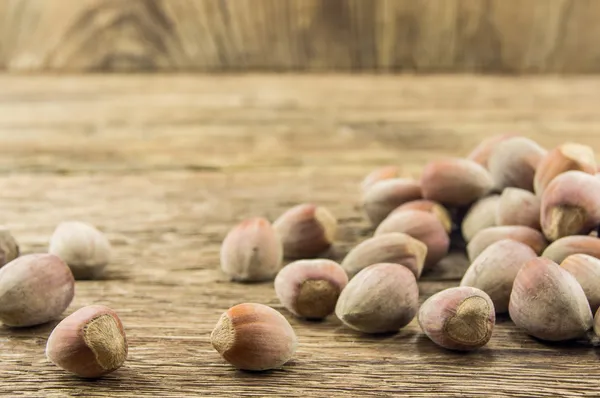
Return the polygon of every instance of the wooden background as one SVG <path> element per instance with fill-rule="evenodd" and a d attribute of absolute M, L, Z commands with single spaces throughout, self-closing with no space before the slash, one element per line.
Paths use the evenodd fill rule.
<path fill-rule="evenodd" d="M 600 1 L 594 0 L 0 0 L 0 68 L 12 71 L 383 71 L 528 73 L 595 73 L 600 71 Z"/>

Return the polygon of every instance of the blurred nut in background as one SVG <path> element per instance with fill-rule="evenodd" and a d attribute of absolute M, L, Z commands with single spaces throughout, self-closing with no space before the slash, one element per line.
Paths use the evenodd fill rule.
<path fill-rule="evenodd" d="M 518 188 L 509 188 L 504 189 L 499 199 L 495 215 L 496 225 L 501 226 L 520 225 L 529 227 L 537 230 L 541 230 L 540 219 L 541 203 L 539 197 L 529 191 Z"/>
<path fill-rule="evenodd" d="M 19 247 L 16 241 L 8 229 L 0 227 L 0 267 L 1 267 L 13 260 L 19 256 Z"/>
<path fill-rule="evenodd" d="M 480 231 L 486 228 L 496 226 L 496 213 L 499 202 L 499 195 L 491 195 L 475 202 L 468 210 L 461 224 L 462 235 L 465 241 L 468 242 Z"/>
<path fill-rule="evenodd" d="M 411 179 L 403 178 L 395 178 L 381 181 L 374 184 L 364 193 L 362 201 L 364 210 L 372 224 L 376 226 L 390 214 L 395 209 L 402 204 L 422 198 L 421 188 L 418 182 Z"/>
<path fill-rule="evenodd" d="M 400 171 L 399 167 L 395 166 L 384 166 L 373 171 L 366 176 L 361 183 L 360 187 L 362 192 L 365 193 L 371 186 L 380 181 L 389 179 L 400 178 Z"/>
<path fill-rule="evenodd" d="M 399 212 L 407 210 L 417 210 L 429 212 L 435 215 L 440 221 L 448 234 L 452 231 L 452 217 L 448 209 L 439 203 L 434 201 L 423 199 L 408 202 L 396 208 L 390 215 Z"/>

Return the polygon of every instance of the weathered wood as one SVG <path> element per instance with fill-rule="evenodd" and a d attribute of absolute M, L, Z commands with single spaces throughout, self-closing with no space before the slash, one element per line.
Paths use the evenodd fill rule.
<path fill-rule="evenodd" d="M 272 220 L 292 204 L 310 200 L 325 205 L 340 219 L 341 229 L 332 257 L 340 260 L 348 249 L 373 232 L 357 207 L 358 185 L 363 175 L 376 166 L 399 162 L 407 174 L 417 175 L 425 161 L 447 155 L 463 155 L 483 137 L 508 130 L 523 133 L 550 147 L 566 140 L 582 141 L 600 151 L 600 79 L 436 77 L 328 76 L 106 76 L 93 75 L 76 77 L 0 76 L 0 195 L 1 222 L 13 230 L 25 253 L 43 251 L 57 222 L 75 218 L 92 222 L 107 233 L 116 251 L 105 281 L 77 282 L 76 297 L 68 312 L 93 302 L 111 306 L 121 315 L 130 343 L 130 356 L 124 368 L 97 382 L 83 381 L 63 373 L 44 359 L 45 340 L 55 323 L 30 329 L 0 328 L 0 396 L 240 396 L 383 396 L 402 395 L 429 397 L 474 396 L 594 396 L 599 393 L 598 349 L 583 342 L 547 345 L 524 335 L 504 316 L 499 321 L 489 345 L 467 356 L 443 350 L 424 337 L 415 321 L 397 335 L 375 337 L 357 334 L 341 326 L 334 316 L 321 324 L 294 320 L 278 303 L 271 284 L 241 285 L 227 282 L 218 270 L 218 246 L 229 228 L 243 218 L 261 214 Z M 300 347 L 294 360 L 282 370 L 259 374 L 237 372 L 227 365 L 210 346 L 209 335 L 221 312 L 242 301 L 268 303 L 286 315 L 299 335 Z M 457 283 L 465 264 L 455 257 L 420 281 L 421 299 Z"/>

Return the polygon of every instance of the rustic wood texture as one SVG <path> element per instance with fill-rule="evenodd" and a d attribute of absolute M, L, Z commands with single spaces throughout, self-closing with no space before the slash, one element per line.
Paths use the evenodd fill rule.
<path fill-rule="evenodd" d="M 365 336 L 344 328 L 334 316 L 321 323 L 297 321 L 279 305 L 270 283 L 246 285 L 231 283 L 218 271 L 219 244 L 232 224 L 248 216 L 263 215 L 272 220 L 293 204 L 309 201 L 328 206 L 341 222 L 339 238 L 330 256 L 340 260 L 349 248 L 373 233 L 357 206 L 359 180 L 375 166 L 401 164 L 406 175 L 417 175 L 426 161 L 449 155 L 465 155 L 481 138 L 508 131 L 526 134 L 549 148 L 569 139 L 584 142 L 600 151 L 600 78 L 524 78 L 336 76 L 127 76 L 24 77 L 0 76 L 0 196 L 1 222 L 12 230 L 26 253 L 44 251 L 53 228 L 62 220 L 77 219 L 91 222 L 106 232 L 114 246 L 115 257 L 103 281 L 77 282 L 76 297 L 67 314 L 87 304 L 106 304 L 121 314 L 130 344 L 130 357 L 123 368 L 99 381 L 85 381 L 66 374 L 46 361 L 43 348 L 55 323 L 27 329 L 0 328 L 0 395 L 46 397 L 74 396 L 133 397 L 234 396 L 375 397 L 404 395 L 417 397 L 496 396 L 578 397 L 599 395 L 598 366 L 600 351 L 588 343 L 545 344 L 520 332 L 507 317 L 500 317 L 490 344 L 475 353 L 459 354 L 441 349 L 424 337 L 415 320 L 397 335 Z M 239 302 L 261 302 L 283 311 L 298 333 L 300 345 L 295 359 L 281 370 L 260 374 L 235 371 L 210 347 L 209 334 L 221 313 Z M 466 265 L 464 257 L 456 253 L 420 281 L 421 300 L 440 290 L 457 285 Z"/>
<path fill-rule="evenodd" d="M 600 2 L 592 0 L 523 1 L 519 0 L 149 0 L 0 0 L 0 66 L 12 71 L 47 70 L 59 71 L 134 70 L 182 71 L 313 70 L 437 72 L 441 71 L 511 73 L 596 73 L 600 71 L 600 25 L 596 22 L 600 16 Z"/>

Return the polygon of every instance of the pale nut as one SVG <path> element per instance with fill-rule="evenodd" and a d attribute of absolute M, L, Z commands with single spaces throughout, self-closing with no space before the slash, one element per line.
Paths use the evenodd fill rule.
<path fill-rule="evenodd" d="M 7 228 L 0 227 L 0 268 L 6 264 L 15 259 L 19 256 L 19 247 L 16 241 Z"/>
<path fill-rule="evenodd" d="M 427 253 L 427 246 L 422 242 L 404 233 L 392 232 L 375 236 L 360 243 L 347 254 L 341 264 L 344 270 L 352 277 L 368 266 L 379 263 L 394 263 L 403 265 L 413 272 L 416 278 L 420 277 L 424 264 Z"/>
<path fill-rule="evenodd" d="M 436 344 L 447 349 L 465 351 L 473 350 L 484 346 L 491 338 L 495 322 L 495 315 L 494 304 L 488 295 L 480 289 L 469 287 L 456 287 L 444 290 L 435 294 L 429 298 L 421 305 L 418 315 L 418 322 L 423 332 Z"/>
<path fill-rule="evenodd" d="M 330 248 L 335 239 L 337 231 L 337 221 L 330 211 L 323 207 L 312 204 L 303 204 L 294 207 L 288 210 L 279 217 L 272 225 L 282 240 L 283 246 L 284 257 L 289 259 L 312 258 L 320 256 Z"/>
<path fill-rule="evenodd" d="M 426 165 L 421 176 L 421 186 L 423 198 L 436 201 L 449 206 L 464 206 L 472 203 L 489 193 L 493 187 L 493 181 L 490 174 L 484 167 L 479 164 L 469 160 L 456 158 L 452 158 L 431 162 Z"/>
<path fill-rule="evenodd" d="M 56 318 L 65 311 L 70 304 L 74 296 L 74 278 L 68 266 L 57 256 L 50 254 L 29 254 L 15 259 L 0 269 L 0 320 L 4 325 L 14 327 L 27 327 L 46 323 Z"/>
<path fill-rule="evenodd" d="M 535 142 L 525 137 L 513 137 L 498 143 L 493 150 L 488 161 L 488 168 L 493 178 L 495 189 L 500 191 L 508 187 L 514 187 L 524 189 L 529 191 L 533 191 L 533 180 L 538 164 L 548 152 Z"/>
<path fill-rule="evenodd" d="M 283 249 L 281 241 L 271 224 L 264 218 L 257 217 L 245 220 L 236 226 L 228 233 L 221 246 L 220 257 L 221 268 L 233 281 L 250 282 L 272 280 L 281 268 L 283 257 Z"/>
<path fill-rule="evenodd" d="M 544 234 L 548 240 L 553 241 L 566 236 L 587 234 L 594 228 L 600 224 L 600 180 L 589 174 L 578 171 L 568 171 L 554 178 L 546 188 L 541 199 L 541 224 Z"/>
<path fill-rule="evenodd" d="M 363 193 L 367 191 L 371 186 L 380 181 L 397 178 L 400 177 L 400 171 L 399 167 L 390 165 L 379 168 L 373 171 L 366 176 L 361 183 L 360 188 Z"/>
<path fill-rule="evenodd" d="M 362 204 L 364 210 L 371 223 L 376 226 L 390 214 L 394 209 L 405 203 L 422 198 L 421 188 L 418 182 L 411 179 L 403 178 L 394 178 L 380 181 L 372 185 L 363 195 Z"/>
<path fill-rule="evenodd" d="M 508 310 L 510 296 L 514 280 L 520 268 L 528 261 L 538 256 L 528 245 L 509 239 L 505 239 L 495 242 L 489 246 L 478 256 L 474 260 L 465 273 L 461 281 L 460 286 L 468 286 L 477 288 L 488 294 L 494 305 L 495 310 L 497 314 L 506 313 Z"/>
<path fill-rule="evenodd" d="M 274 284 L 276 294 L 283 306 L 295 316 L 308 319 L 323 319 L 334 312 L 338 297 L 348 282 L 348 277 L 342 267 L 336 262 L 325 259 L 314 259 L 312 260 L 299 260 L 286 265 L 277 275 Z"/>
<path fill-rule="evenodd" d="M 431 200 L 421 199 L 408 202 L 394 209 L 391 214 L 407 210 L 419 210 L 429 212 L 435 215 L 440 221 L 449 235 L 452 230 L 452 216 L 448 209 L 439 203 Z"/>
<path fill-rule="evenodd" d="M 55 230 L 51 238 L 49 248 L 49 253 L 56 255 L 66 262 L 71 269 L 73 275 L 77 280 L 84 279 L 96 279 L 100 277 L 110 260 L 111 254 L 111 246 L 109 241 L 104 234 L 91 225 L 83 222 L 75 221 L 61 222 Z"/>
<path fill-rule="evenodd" d="M 600 305 L 600 259 L 584 254 L 576 254 L 568 256 L 568 257 L 559 265 L 573 275 L 583 289 L 593 313 L 596 313 Z"/>
<path fill-rule="evenodd" d="M 550 341 L 561 341 L 575 339 L 584 336 L 593 325 L 593 317 L 583 289 L 574 277 L 567 271 L 549 259 L 541 258 L 536 258 L 527 262 L 519 271 L 515 279 L 509 305 L 509 314 L 515 325 L 538 339 Z"/>
<path fill-rule="evenodd" d="M 487 168 L 489 158 L 492 152 L 496 145 L 502 141 L 506 140 L 515 136 L 514 134 L 502 134 L 500 135 L 496 135 L 489 138 L 483 140 L 467 155 L 467 159 L 471 160 Z"/>
<path fill-rule="evenodd" d="M 569 236 L 557 240 L 553 242 L 543 251 L 542 256 L 551 260 L 559 264 L 572 254 L 586 254 L 596 258 L 600 258 L 600 238 L 589 236 Z"/>
<path fill-rule="evenodd" d="M 60 368 L 84 378 L 96 378 L 114 371 L 121 367 L 127 358 L 128 346 L 122 323 L 117 314 L 110 308 L 100 305 L 91 305 L 78 310 L 61 321 L 52 332 L 47 342 L 46 355 L 49 360 Z"/>
<path fill-rule="evenodd" d="M 541 232 L 525 226 L 497 226 L 484 229 L 476 234 L 467 246 L 467 253 L 470 261 L 472 261 L 484 251 L 491 244 L 504 239 L 511 239 L 525 244 L 532 248 L 538 255 L 542 253 L 547 246 L 547 242 Z"/>
<path fill-rule="evenodd" d="M 395 232 L 405 233 L 422 242 L 427 246 L 427 253 L 425 263 L 425 268 L 432 267 L 448 254 L 450 243 L 450 239 L 439 219 L 434 215 L 427 212 L 416 210 L 407 210 L 391 215 L 383 221 L 375 231 L 375 236 Z"/>
<path fill-rule="evenodd" d="M 461 226 L 462 236 L 467 243 L 472 240 L 475 235 L 482 230 L 491 227 L 496 226 L 496 213 L 500 196 L 498 195 L 490 195 L 490 196 L 480 199 L 472 205 L 464 216 Z"/>
<path fill-rule="evenodd" d="M 584 172 L 593 176 L 596 172 L 597 168 L 594 151 L 591 147 L 575 143 L 565 143 L 549 152 L 540 162 L 537 168 L 534 179 L 534 191 L 538 196 L 542 194 L 545 189 L 554 178 L 565 172 L 574 170 Z"/>
<path fill-rule="evenodd" d="M 277 311 L 265 305 L 253 303 L 245 303 L 234 306 L 222 314 L 210 336 L 212 345 L 219 354 L 234 367 L 242 370 L 259 371 L 267 370 L 281 367 L 293 357 L 297 347 L 297 337 L 292 327 L 283 315 Z"/>
<path fill-rule="evenodd" d="M 338 318 L 347 326 L 357 331 L 370 334 L 395 332 L 410 323 L 416 314 L 418 307 L 419 292 L 415 276 L 409 269 L 398 264 L 383 263 L 369 266 L 358 273 L 348 284 L 339 297 L 335 312 Z"/>
<path fill-rule="evenodd" d="M 495 221 L 496 225 L 501 226 L 520 225 L 529 227 L 537 230 L 541 230 L 540 220 L 541 204 L 540 198 L 529 191 L 518 188 L 509 188 L 504 189 L 500 196 L 495 215 Z"/>

